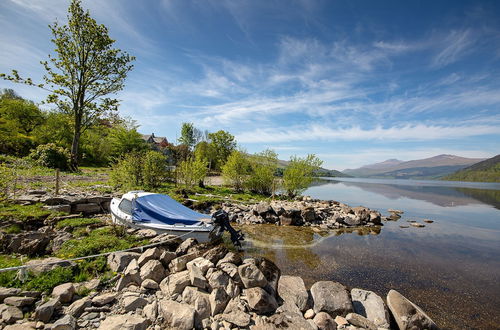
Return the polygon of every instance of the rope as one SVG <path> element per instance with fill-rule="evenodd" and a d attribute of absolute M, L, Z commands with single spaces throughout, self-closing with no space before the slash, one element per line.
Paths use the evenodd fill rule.
<path fill-rule="evenodd" d="M 146 248 L 157 246 L 176 239 L 181 238 L 190 234 L 196 230 L 191 230 L 191 231 L 179 236 L 173 238 L 158 242 L 136 247 L 120 250 L 109 252 L 92 255 L 87 256 L 68 259 L 38 264 L 17 266 L 13 267 L 9 267 L 0 269 L 0 273 L 14 270 L 27 269 L 27 268 L 43 266 L 48 265 L 53 265 L 63 263 L 67 263 L 75 261 L 105 256 L 115 253 L 120 252 L 127 252 L 136 250 L 140 249 L 141 251 Z"/>

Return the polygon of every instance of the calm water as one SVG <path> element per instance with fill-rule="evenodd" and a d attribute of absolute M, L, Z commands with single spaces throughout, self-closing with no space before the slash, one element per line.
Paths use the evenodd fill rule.
<path fill-rule="evenodd" d="M 405 212 L 400 220 L 387 222 L 378 230 L 369 230 L 317 232 L 309 228 L 279 227 L 267 225 L 243 227 L 248 239 L 245 246 L 246 253 L 250 255 L 262 254 L 274 260 L 281 268 L 283 273 L 302 276 L 308 285 L 320 280 L 336 280 L 349 286 L 372 290 L 385 297 L 390 288 L 394 288 L 422 307 L 442 328 L 461 328 L 500 329 L 500 184 L 399 180 L 343 179 L 339 180 L 326 179 L 315 184 L 304 193 L 315 198 L 340 201 L 353 206 L 361 205 L 376 209 L 387 215 L 387 208 L 399 209 Z M 408 225 L 407 219 L 422 222 L 423 218 L 436 221 L 423 228 L 400 228 L 400 225 Z"/>

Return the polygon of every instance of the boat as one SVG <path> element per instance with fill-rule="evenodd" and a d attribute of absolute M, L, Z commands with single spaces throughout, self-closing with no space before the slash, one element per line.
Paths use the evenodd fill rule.
<path fill-rule="evenodd" d="M 167 195 L 142 191 L 131 191 L 126 193 L 120 198 L 112 198 L 110 205 L 111 215 L 113 223 L 122 225 L 138 229 L 151 229 L 159 234 L 166 233 L 180 236 L 184 239 L 189 238 L 194 238 L 200 243 L 210 241 L 220 237 L 224 228 L 215 223 L 211 215 L 199 213 L 190 209 L 179 203 Z"/>

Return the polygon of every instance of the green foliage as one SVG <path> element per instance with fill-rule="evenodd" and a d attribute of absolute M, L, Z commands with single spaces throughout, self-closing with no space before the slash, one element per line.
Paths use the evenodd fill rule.
<path fill-rule="evenodd" d="M 33 132 L 34 139 L 36 144 L 41 144 L 54 143 L 62 147 L 70 147 L 72 139 L 72 134 L 70 129 L 68 129 L 72 124 L 70 116 L 66 114 L 58 112 L 49 112 L 44 114 L 45 118 L 45 122 L 41 125 L 36 128 Z"/>
<path fill-rule="evenodd" d="M 236 142 L 233 135 L 228 132 L 223 130 L 220 130 L 214 133 L 209 133 L 208 135 L 210 142 L 211 147 L 214 152 L 215 156 L 215 160 L 214 169 L 221 170 L 223 165 L 225 164 L 229 156 L 236 147 Z"/>
<path fill-rule="evenodd" d="M 70 267 L 57 267 L 52 270 L 47 272 L 44 272 L 35 276 L 30 276 L 28 281 L 24 283 L 22 287 L 27 290 L 35 290 L 45 292 L 49 292 L 56 286 L 65 283 L 73 281 L 73 269 Z"/>
<path fill-rule="evenodd" d="M 80 137 L 83 131 L 94 124 L 99 117 L 106 112 L 116 110 L 119 101 L 107 97 L 107 95 L 118 92 L 123 89 L 125 78 L 133 66 L 129 63 L 135 59 L 121 50 L 113 48 L 114 40 L 109 37 L 107 28 L 93 19 L 88 12 L 83 10 L 80 0 L 73 0 L 68 9 L 68 23 L 60 26 L 57 21 L 49 26 L 53 35 L 52 41 L 55 46 L 55 56 L 49 56 L 49 61 L 42 62 L 46 72 L 43 78 L 46 84 L 36 84 L 29 78 L 21 78 L 16 70 L 12 70 L 12 75 L 1 74 L 1 77 L 12 81 L 42 88 L 51 92 L 46 101 L 57 105 L 58 109 L 72 117 L 73 140 L 71 150 L 71 167 L 76 170 L 78 166 L 78 160 Z"/>
<path fill-rule="evenodd" d="M 188 187 L 192 187 L 202 182 L 205 177 L 207 173 L 207 163 L 202 159 L 198 159 L 194 157 L 191 157 L 181 163 L 177 168 L 177 178 L 179 183 L 183 184 Z"/>
<path fill-rule="evenodd" d="M 116 186 L 120 186 L 124 189 L 147 188 L 154 188 L 159 186 L 165 181 L 168 176 L 167 165 L 167 159 L 162 153 L 150 150 L 145 152 L 137 152 L 131 153 L 119 160 L 117 164 L 114 165 L 111 174 L 111 183 Z"/>
<path fill-rule="evenodd" d="M 13 185 L 14 173 L 12 169 L 13 168 L 11 168 L 5 164 L 0 163 L 0 203 L 6 200 L 10 191 L 14 189 Z"/>
<path fill-rule="evenodd" d="M 50 168 L 58 168 L 62 170 L 65 170 L 69 168 L 69 153 L 65 148 L 60 147 L 53 143 L 49 143 L 44 145 L 40 145 L 30 153 L 30 158 L 34 160 L 38 165 Z"/>
<path fill-rule="evenodd" d="M 0 221 L 26 221 L 34 219 L 38 219 L 42 220 L 46 218 L 51 215 L 57 215 L 60 214 L 43 208 L 41 204 L 26 205 L 12 204 L 7 204 L 1 205 L 0 203 Z"/>
<path fill-rule="evenodd" d="M 188 146 L 189 149 L 192 149 L 196 143 L 200 140 L 202 134 L 201 133 L 198 129 L 196 129 L 192 123 L 183 123 L 181 129 L 181 135 L 178 141 L 181 144 Z"/>
<path fill-rule="evenodd" d="M 18 224 L 14 224 L 9 226 L 4 229 L 3 228 L 3 232 L 7 233 L 8 234 L 17 234 L 21 232 L 23 228 Z"/>
<path fill-rule="evenodd" d="M 109 135 L 109 144 L 111 147 L 111 157 L 117 157 L 132 152 L 144 150 L 148 147 L 147 146 L 140 135 L 135 128 L 129 128 L 125 126 L 119 126 L 114 129 L 112 129 Z"/>
<path fill-rule="evenodd" d="M 274 192 L 276 184 L 275 175 L 278 165 L 278 159 L 277 155 L 274 151 L 267 149 L 250 157 L 251 171 L 250 175 L 247 181 L 247 187 L 253 192 L 265 195 L 270 195 Z"/>
<path fill-rule="evenodd" d="M 59 229 L 67 227 L 71 228 L 75 228 L 94 224 L 98 224 L 103 223 L 100 219 L 94 218 L 72 218 L 70 219 L 66 219 L 62 220 L 57 223 L 56 228 L 60 228 Z"/>
<path fill-rule="evenodd" d="M 204 160 L 208 165 L 209 170 L 212 169 L 216 161 L 216 154 L 212 144 L 206 141 L 200 141 L 196 146 L 194 150 L 194 155 L 197 159 Z"/>
<path fill-rule="evenodd" d="M 313 154 L 309 154 L 306 158 L 301 158 L 294 156 L 291 157 L 290 162 L 288 166 L 285 170 L 283 176 L 283 186 L 288 195 L 288 196 L 292 197 L 297 195 L 306 189 L 312 182 L 314 177 L 314 172 L 322 165 L 322 161 Z"/>
<path fill-rule="evenodd" d="M 225 182 L 235 188 L 236 191 L 242 191 L 245 185 L 246 181 L 251 169 L 249 160 L 246 155 L 242 152 L 235 150 L 229 156 L 226 163 L 222 166 L 222 174 Z"/>

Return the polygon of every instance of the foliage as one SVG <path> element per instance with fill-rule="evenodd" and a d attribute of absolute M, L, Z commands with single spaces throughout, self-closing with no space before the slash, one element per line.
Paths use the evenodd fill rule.
<path fill-rule="evenodd" d="M 188 146 L 189 149 L 192 149 L 201 138 L 202 134 L 201 131 L 194 127 L 195 126 L 191 123 L 183 123 L 181 129 L 181 135 L 178 141 L 181 144 Z"/>
<path fill-rule="evenodd" d="M 45 118 L 44 123 L 36 128 L 33 132 L 33 136 L 36 144 L 41 144 L 54 143 L 59 146 L 64 147 L 70 147 L 72 139 L 72 135 L 71 130 L 66 128 L 71 127 L 71 117 L 66 114 L 52 111 L 44 114 Z"/>
<path fill-rule="evenodd" d="M 168 153 L 170 154 L 172 161 L 173 159 L 173 164 L 171 165 L 177 165 L 191 157 L 191 153 L 188 146 L 184 144 L 181 144 L 176 146 L 169 144 L 166 148 Z"/>
<path fill-rule="evenodd" d="M 46 218 L 51 215 L 57 215 L 61 213 L 51 211 L 46 209 L 42 207 L 42 204 L 25 205 L 13 204 L 5 204 L 0 206 L 0 221 L 7 221 L 11 220 L 20 221 L 27 221 L 33 219 L 38 219 L 42 220 Z"/>
<path fill-rule="evenodd" d="M 8 196 L 9 192 L 14 188 L 13 185 L 14 173 L 12 169 L 6 165 L 1 163 L 0 164 L 0 202 L 4 201 Z"/>
<path fill-rule="evenodd" d="M 312 183 L 314 176 L 314 172 L 321 166 L 322 162 L 319 158 L 312 154 L 309 154 L 306 158 L 301 158 L 294 156 L 291 157 L 290 162 L 288 166 L 285 170 L 283 176 L 283 186 L 288 195 L 288 196 L 292 197 L 297 195 L 303 191 Z"/>
<path fill-rule="evenodd" d="M 62 170 L 65 170 L 69 168 L 69 153 L 65 148 L 60 147 L 53 143 L 49 143 L 44 145 L 40 145 L 30 153 L 30 158 L 34 160 L 38 165 L 47 167 L 52 168 L 58 168 Z"/>
<path fill-rule="evenodd" d="M 214 133 L 209 133 L 208 135 L 210 142 L 211 147 L 214 152 L 216 159 L 214 166 L 214 169 L 221 170 L 223 165 L 225 164 L 229 156 L 236 147 L 236 142 L 233 135 L 228 132 L 223 130 L 220 130 Z"/>
<path fill-rule="evenodd" d="M 207 165 L 205 160 L 191 157 L 186 160 L 180 163 L 177 169 L 177 176 L 178 182 L 183 184 L 188 187 L 192 187 L 202 182 L 205 177 L 207 173 Z"/>
<path fill-rule="evenodd" d="M 254 155 L 250 158 L 251 172 L 247 182 L 247 186 L 250 191 L 266 195 L 270 195 L 274 193 L 276 184 L 275 179 L 275 174 L 278 167 L 278 159 L 277 154 L 273 151 L 268 149 Z"/>
<path fill-rule="evenodd" d="M 134 152 L 125 156 L 114 165 L 111 174 L 111 183 L 116 186 L 120 186 L 124 189 L 144 188 L 155 188 L 165 181 L 168 175 L 166 157 L 160 152 L 150 150 L 145 152 Z"/>
<path fill-rule="evenodd" d="M 103 222 L 99 219 L 95 218 L 69 218 L 71 219 L 66 219 L 62 220 L 57 223 L 56 228 L 66 228 L 66 227 L 70 228 L 74 228 L 96 224 L 102 223 Z"/>
<path fill-rule="evenodd" d="M 110 131 L 109 138 L 109 143 L 111 147 L 111 157 L 117 157 L 131 152 L 145 150 L 147 146 L 142 139 L 140 134 L 137 131 L 135 127 L 129 128 L 125 126 L 119 126 Z"/>
<path fill-rule="evenodd" d="M 30 276 L 30 280 L 23 284 L 23 288 L 27 290 L 36 290 L 44 292 L 48 292 L 52 290 L 55 286 L 72 281 L 73 277 L 73 269 L 69 267 L 57 267 L 47 272 L 44 272 L 35 276 Z"/>
<path fill-rule="evenodd" d="M 117 109 L 118 101 L 107 97 L 108 95 L 122 90 L 127 73 L 134 67 L 129 63 L 135 59 L 119 49 L 113 49 L 114 40 L 109 37 L 107 28 L 103 25 L 98 24 L 90 15 L 88 11 L 84 11 L 79 0 L 72 0 L 68 10 L 68 25 L 59 25 L 57 21 L 49 26 L 53 35 L 52 41 L 55 46 L 55 56 L 49 56 L 49 61 L 42 62 L 46 71 L 43 77 L 45 84 L 34 84 L 31 78 L 21 78 L 16 70 L 12 70 L 12 76 L 0 75 L 5 79 L 45 89 L 51 92 L 47 99 L 48 103 L 56 104 L 60 111 L 69 115 L 73 118 L 73 139 L 71 149 L 71 166 L 75 171 L 78 166 L 78 159 L 80 138 L 83 131 L 95 123 L 96 119 L 108 111 Z"/>
<path fill-rule="evenodd" d="M 200 141 L 195 147 L 194 151 L 194 155 L 197 159 L 204 160 L 208 165 L 209 170 L 212 169 L 216 161 L 216 156 L 215 151 L 213 147 L 213 145 L 206 141 Z"/>
<path fill-rule="evenodd" d="M 246 182 L 246 180 L 250 172 L 250 164 L 247 157 L 243 152 L 235 150 L 229 156 L 226 163 L 222 166 L 222 174 L 224 179 L 226 183 L 232 186 L 237 191 L 242 191 Z"/>

